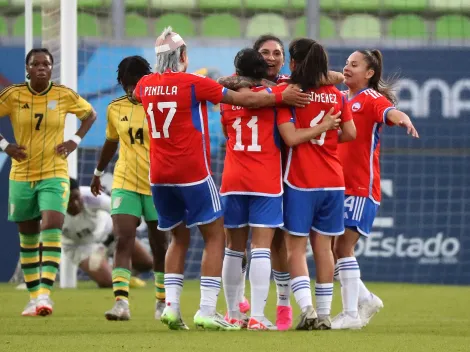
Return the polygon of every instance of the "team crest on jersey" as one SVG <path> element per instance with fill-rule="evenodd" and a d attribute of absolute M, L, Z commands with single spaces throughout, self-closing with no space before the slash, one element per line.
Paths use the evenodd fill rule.
<path fill-rule="evenodd" d="M 53 110 L 55 109 L 57 105 L 57 101 L 56 100 L 52 100 L 48 102 L 47 107 L 49 110 Z"/>
<path fill-rule="evenodd" d="M 359 102 L 355 102 L 352 106 L 351 108 L 353 112 L 357 112 L 361 107 L 361 104 Z"/>

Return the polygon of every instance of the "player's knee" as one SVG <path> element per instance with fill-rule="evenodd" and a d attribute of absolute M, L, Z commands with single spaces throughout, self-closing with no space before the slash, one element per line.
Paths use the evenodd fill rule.
<path fill-rule="evenodd" d="M 345 237 L 347 236 L 341 236 L 336 239 L 334 248 L 334 252 L 335 256 L 339 259 L 349 257 L 354 255 L 354 245 L 351 245 L 351 242 Z"/>
<path fill-rule="evenodd" d="M 62 229 L 64 221 L 64 216 L 62 213 L 55 211 L 45 211 L 42 213 L 41 230 L 56 229 Z"/>

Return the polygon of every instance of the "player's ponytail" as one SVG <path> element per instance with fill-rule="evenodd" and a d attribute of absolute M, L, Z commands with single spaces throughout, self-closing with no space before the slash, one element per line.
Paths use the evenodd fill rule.
<path fill-rule="evenodd" d="M 317 42 L 308 38 L 302 38 L 293 41 L 289 47 L 289 53 L 294 65 L 291 75 L 291 79 L 292 83 L 300 85 L 303 90 L 307 90 L 313 88 L 319 88 L 322 80 L 326 79 L 328 72 L 328 57 L 324 48 Z"/>
<path fill-rule="evenodd" d="M 368 66 L 368 69 L 372 69 L 374 71 L 374 75 L 369 79 L 368 87 L 373 89 L 380 93 L 388 99 L 391 103 L 396 104 L 397 100 L 395 95 L 393 92 L 393 82 L 385 80 L 382 76 L 383 72 L 383 55 L 379 50 L 375 49 L 376 50 L 363 50 L 358 52 L 363 54 Z"/>

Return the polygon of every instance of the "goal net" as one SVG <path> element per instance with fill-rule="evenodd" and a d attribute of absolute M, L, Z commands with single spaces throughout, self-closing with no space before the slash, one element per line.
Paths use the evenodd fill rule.
<path fill-rule="evenodd" d="M 386 74 L 399 73 L 397 91 L 400 101 L 399 106 L 413 118 L 421 133 L 421 140 L 411 140 L 402 129 L 385 127 L 382 136 L 382 181 L 383 201 L 370 238 L 359 242 L 357 250 L 363 276 L 367 280 L 450 283 L 470 283 L 470 244 L 466 235 L 470 217 L 470 117 L 470 79 L 464 63 L 469 52 L 469 7 L 460 2 L 443 0 L 426 2 L 412 0 L 402 1 L 366 2 L 358 0 L 339 1 L 271 0 L 176 0 L 172 1 L 154 0 L 111 1 L 107 0 L 78 0 L 78 92 L 95 107 L 99 119 L 82 143 L 78 152 L 78 176 L 80 184 L 89 185 L 104 138 L 107 103 L 124 93 L 116 82 L 117 64 L 127 55 L 141 55 L 155 65 L 154 42 L 165 26 L 171 25 L 188 43 L 190 62 L 189 71 L 202 73 L 215 78 L 233 73 L 233 59 L 237 51 L 252 44 L 258 36 L 269 33 L 279 36 L 288 48 L 290 39 L 307 35 L 308 24 L 314 20 L 318 38 L 328 49 L 332 69 L 341 70 L 349 54 L 360 48 L 380 48 L 384 53 Z M 216 184 L 220 182 L 224 156 L 224 143 L 217 106 L 212 106 L 210 114 L 211 158 Z M 58 7 L 42 6 L 43 44 L 52 49 L 55 56 L 60 57 Z M 195 229 L 184 275 L 194 278 L 199 275 L 203 243 L 201 236 Z M 111 187 L 113 164 L 106 169 L 105 185 Z M 313 259 L 309 257 L 309 266 L 314 276 Z M 289 73 L 287 60 L 282 72 Z"/>

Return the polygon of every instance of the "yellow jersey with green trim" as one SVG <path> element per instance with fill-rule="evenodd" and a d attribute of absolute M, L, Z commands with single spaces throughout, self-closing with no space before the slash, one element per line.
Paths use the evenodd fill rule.
<path fill-rule="evenodd" d="M 127 96 L 123 96 L 114 100 L 108 105 L 107 112 L 106 140 L 120 143 L 118 160 L 115 166 L 112 189 L 123 189 L 146 195 L 151 195 L 149 176 L 149 133 L 145 111 L 141 104 L 130 101 Z"/>
<path fill-rule="evenodd" d="M 17 144 L 26 148 L 27 158 L 20 162 L 13 160 L 10 175 L 10 180 L 23 181 L 35 181 L 57 177 L 69 179 L 67 158 L 57 154 L 55 148 L 64 141 L 65 120 L 68 113 L 76 115 L 81 121 L 85 119 L 92 113 L 92 106 L 72 89 L 51 82 L 45 91 L 38 93 L 33 90 L 28 83 L 11 85 L 0 92 L 0 117 L 9 116 Z"/>

